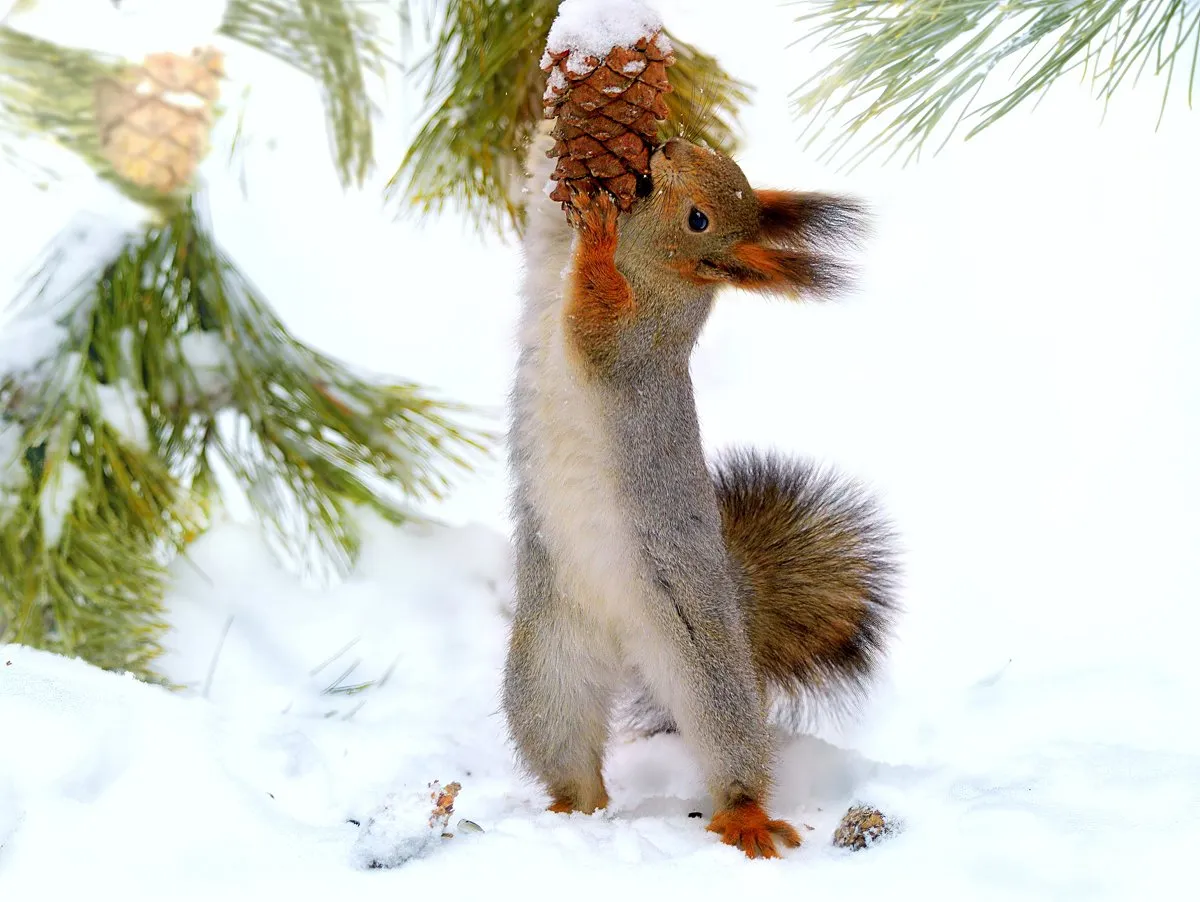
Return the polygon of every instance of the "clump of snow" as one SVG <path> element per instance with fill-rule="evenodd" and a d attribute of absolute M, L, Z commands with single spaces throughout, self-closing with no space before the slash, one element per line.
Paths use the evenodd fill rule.
<path fill-rule="evenodd" d="M 393 868 L 427 854 L 442 841 L 446 825 L 445 818 L 432 816 L 436 792 L 430 792 L 439 785 L 435 782 L 431 786 L 388 794 L 377 808 L 362 822 L 352 853 L 355 863 L 361 868 Z"/>
<path fill-rule="evenodd" d="M 231 357 L 220 335 L 216 332 L 195 330 L 185 333 L 180 340 L 180 350 L 187 364 L 196 370 L 219 369 L 231 366 Z"/>
<path fill-rule="evenodd" d="M 543 97 L 544 102 L 549 103 L 555 100 L 555 98 L 567 91 L 569 83 L 565 75 L 561 69 L 554 67 L 550 72 L 547 82 L 547 86 L 544 92 Z"/>
<path fill-rule="evenodd" d="M 163 102 L 181 109 L 188 110 L 197 110 L 205 108 L 207 104 L 205 98 L 193 93 L 169 92 L 165 92 L 160 96 Z"/>
<path fill-rule="evenodd" d="M 56 355 L 71 338 L 69 315 L 87 313 L 83 309 L 103 269 L 115 259 L 135 236 L 144 231 L 148 210 L 129 201 L 108 196 L 103 210 L 83 209 L 72 217 L 26 275 L 36 280 L 38 295 L 30 298 L 10 317 L 0 309 L 0 375 L 21 375 L 36 369 Z M 96 193 L 103 196 L 116 189 Z M 9 300 L 3 297 L 0 307 Z"/>
<path fill-rule="evenodd" d="M 196 330 L 185 333 L 179 340 L 179 351 L 194 380 L 194 385 L 186 385 L 187 389 L 199 392 L 204 398 L 216 400 L 224 398 L 228 394 L 235 368 L 233 357 L 221 335 L 217 332 Z"/>
<path fill-rule="evenodd" d="M 80 489 L 86 484 L 86 476 L 71 460 L 64 459 L 55 468 L 48 481 L 42 488 L 39 500 L 44 542 L 47 548 L 57 546 L 64 530 L 66 518 L 69 514 Z"/>
<path fill-rule="evenodd" d="M 24 445 L 23 430 L 19 423 L 0 418 L 0 525 L 4 522 L 7 516 L 18 502 L 21 494 L 28 481 L 28 473 L 23 460 Z"/>
<path fill-rule="evenodd" d="M 22 430 L 20 424 L 14 421 L 0 418 L 0 486 L 12 484 L 5 479 L 12 476 L 12 466 L 19 458 L 24 448 Z"/>
<path fill-rule="evenodd" d="M 128 366 L 132 372 L 135 345 L 137 340 L 137 336 L 134 327 L 127 326 L 122 329 L 118 335 L 118 345 L 123 365 Z"/>
<path fill-rule="evenodd" d="M 78 49 L 118 55 L 133 60 L 139 60 L 150 54 L 164 52 L 187 53 L 195 48 L 213 45 L 226 14 L 228 0 L 124 0 L 120 4 L 83 2 L 76 0 L 40 0 L 13 9 L 4 24 L 35 37 Z"/>
<path fill-rule="evenodd" d="M 10 376 L 19 377 L 37 369 L 45 362 L 60 352 L 70 337 L 67 329 L 48 317 L 22 316 L 0 326 L 0 377 Z"/>
<path fill-rule="evenodd" d="M 588 56 L 602 59 L 615 47 L 631 47 L 643 38 L 649 39 L 662 29 L 662 21 L 657 13 L 640 0 L 563 0 L 549 33 L 546 46 L 547 54 L 569 52 L 569 67 Z M 667 40 L 663 34 L 659 42 Z"/>
<path fill-rule="evenodd" d="M 143 413 L 137 392 L 127 380 L 122 379 L 114 384 L 96 386 L 97 398 L 101 416 L 131 447 L 141 450 L 149 450 L 150 446 L 148 425 Z"/>

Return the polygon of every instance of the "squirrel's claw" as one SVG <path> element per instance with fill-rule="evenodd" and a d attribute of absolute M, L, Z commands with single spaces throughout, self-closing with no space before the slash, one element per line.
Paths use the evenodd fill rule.
<path fill-rule="evenodd" d="M 785 821 L 769 819 L 759 803 L 747 801 L 716 813 L 707 829 L 720 835 L 723 842 L 735 846 L 744 852 L 748 858 L 780 858 L 775 845 L 776 838 L 786 847 L 795 848 L 801 844 L 801 838 L 795 828 Z"/>
<path fill-rule="evenodd" d="M 619 209 L 614 198 L 607 191 L 587 192 L 573 185 L 571 187 L 572 197 L 568 215 L 571 225 L 582 233 L 587 240 L 597 244 L 616 243 Z"/>

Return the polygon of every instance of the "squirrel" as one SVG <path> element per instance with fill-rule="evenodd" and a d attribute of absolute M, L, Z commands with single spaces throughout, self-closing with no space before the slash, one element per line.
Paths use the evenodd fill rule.
<path fill-rule="evenodd" d="M 602 769 L 616 698 L 632 675 L 643 717 L 680 732 L 702 766 L 715 810 L 708 828 L 752 858 L 779 858 L 776 843 L 795 848 L 801 839 L 792 825 L 767 815 L 773 755 L 768 709 L 772 690 L 794 699 L 853 700 L 864 692 L 882 659 L 894 615 L 897 567 L 891 526 L 859 484 L 802 460 L 741 449 L 706 463 L 689 370 L 691 352 L 722 285 L 786 297 L 832 296 L 847 284 L 847 268 L 834 251 L 862 233 L 867 211 L 855 200 L 827 194 L 752 189 L 737 163 L 720 153 L 675 137 L 655 149 L 630 211 L 622 213 L 607 192 L 575 193 L 567 214 L 532 186 L 543 183 L 549 167 L 532 164 L 526 224 L 518 364 L 510 399 L 509 434 L 516 600 L 503 677 L 502 706 L 520 763 L 551 795 L 550 811 L 591 813 L 609 805 Z M 530 156 L 544 158 L 550 143 L 542 133 Z"/>

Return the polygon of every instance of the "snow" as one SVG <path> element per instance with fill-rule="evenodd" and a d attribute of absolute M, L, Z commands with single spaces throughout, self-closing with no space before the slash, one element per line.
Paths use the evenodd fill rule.
<path fill-rule="evenodd" d="M 74 48 L 116 55 L 132 60 L 139 60 L 150 54 L 165 52 L 185 54 L 196 48 L 214 45 L 217 41 L 216 34 L 225 16 L 228 0 L 123 0 L 119 3 L 84 0 L 39 0 L 13 9 L 3 24 L 38 38 Z"/>
<path fill-rule="evenodd" d="M 103 418 L 131 448 L 149 450 L 149 428 L 142 411 L 138 394 L 132 385 L 126 380 L 120 380 L 116 384 L 96 386 L 98 406 Z"/>
<path fill-rule="evenodd" d="M 553 101 L 558 95 L 564 94 L 569 86 L 567 78 L 560 68 L 554 68 L 550 71 L 547 81 L 547 85 L 543 95 L 544 102 L 549 103 Z"/>
<path fill-rule="evenodd" d="M 656 12 L 640 0 L 563 0 L 548 35 L 546 48 L 548 53 L 569 52 L 568 67 L 575 71 L 586 57 L 604 58 L 615 47 L 632 47 L 638 40 L 651 37 L 662 29 L 662 19 Z"/>
<path fill-rule="evenodd" d="M 162 101 L 182 109 L 193 110 L 198 110 L 206 107 L 207 101 L 202 97 L 195 94 L 174 92 L 164 92 L 161 96 Z"/>
<path fill-rule="evenodd" d="M 873 164 L 843 176 L 798 151 L 786 93 L 819 61 L 764 49 L 762 35 L 799 36 L 788 7 L 662 0 L 663 20 L 757 86 L 740 159 L 755 185 L 858 192 L 877 210 L 859 295 L 833 305 L 781 305 L 733 295 L 721 299 L 692 367 L 707 445 L 741 442 L 814 454 L 876 486 L 906 544 L 905 614 L 885 682 L 856 722 L 782 739 L 773 812 L 814 828 L 783 862 L 746 862 L 702 829 L 710 806 L 692 760 L 676 737 L 617 741 L 605 770 L 614 804 L 598 817 L 545 814 L 545 797 L 516 771 L 496 712 L 510 593 L 503 472 L 498 459 L 429 511 L 449 526 L 395 528 L 368 520 L 362 567 L 334 588 L 312 590 L 276 568 L 259 533 L 238 520 L 221 523 L 172 565 L 165 675 L 188 688 L 178 695 L 25 648 L 0 649 L 0 898 L 182 899 L 502 897 L 537 884 L 589 899 L 801 893 L 810 898 L 894 898 L 910 882 L 933 900 L 1126 900 L 1186 895 L 1192 851 L 1200 837 L 1200 728 L 1195 717 L 1200 480 L 1193 459 L 1200 433 L 1200 302 L 1193 270 L 1200 118 L 1173 102 L 1156 132 L 1160 94 L 1154 82 L 1115 98 L 1101 127 L 1099 105 L 1069 80 L 1040 103 L 908 170 Z M 519 260 L 511 243 L 479 241 L 456 220 L 394 222 L 379 206 L 378 183 L 344 197 L 330 166 L 317 90 L 274 66 L 254 88 L 243 152 L 248 198 L 219 152 L 207 163 L 213 219 L 225 245 L 300 337 L 371 371 L 393 372 L 499 414 L 512 364 Z M 42 193 L 0 170 L 0 232 L 0 295 L 14 294 L 25 264 L 74 214 L 82 184 Z M 449 838 L 398 869 L 362 869 L 360 829 L 391 795 L 401 802 L 390 838 L 414 836 L 404 821 L 431 780 L 462 782 Z M 840 814 L 859 800 L 902 819 L 903 831 L 860 853 L 838 852 L 828 843 Z M 381 180 L 404 148 L 382 127 Z M 256 74 L 248 60 L 230 56 L 234 78 Z M 454 831 L 459 816 L 479 823 L 484 833 Z"/>
<path fill-rule="evenodd" d="M 195 383 L 193 388 L 206 398 L 219 399 L 224 396 L 229 385 L 229 374 L 234 370 L 234 362 L 228 347 L 217 332 L 192 331 L 184 334 L 179 341 L 180 354 L 190 370 Z"/>
<path fill-rule="evenodd" d="M 42 234 L 44 245 L 29 252 L 34 261 L 15 259 L 11 265 L 23 268 L 13 273 L 14 285 L 4 297 L 11 300 L 31 279 L 41 292 L 40 296 L 26 298 L 18 308 L 0 307 L 0 378 L 34 371 L 58 356 L 72 337 L 67 316 L 73 311 L 87 313 L 84 305 L 98 274 L 120 251 L 133 235 L 140 234 L 150 214 L 142 207 L 122 198 L 110 185 L 88 184 L 77 196 L 79 206 L 61 226 L 61 233 Z M 53 262 L 43 270 L 42 263 Z"/>
<path fill-rule="evenodd" d="M 432 811 L 441 791 L 440 781 L 432 781 L 426 789 L 415 789 L 403 794 L 390 793 L 369 817 L 362 821 L 353 852 L 356 863 L 363 868 L 395 868 L 428 854 L 446 838 L 450 838 L 446 816 L 436 814 Z"/>
<path fill-rule="evenodd" d="M 47 548 L 52 548 L 58 545 L 64 531 L 66 518 L 70 513 L 76 497 L 80 489 L 88 483 L 83 472 L 71 460 L 63 460 L 50 475 L 39 496 L 40 511 L 44 543 Z"/>
<path fill-rule="evenodd" d="M 22 374 L 34 370 L 45 361 L 59 352 L 68 341 L 69 335 L 67 329 L 50 319 L 25 317 L 6 324 L 0 336 L 0 377 Z"/>
<path fill-rule="evenodd" d="M 23 464 L 22 457 L 24 449 L 23 431 L 19 423 L 0 418 L 0 524 L 2 524 L 19 499 L 20 495 L 28 480 L 28 473 Z"/>

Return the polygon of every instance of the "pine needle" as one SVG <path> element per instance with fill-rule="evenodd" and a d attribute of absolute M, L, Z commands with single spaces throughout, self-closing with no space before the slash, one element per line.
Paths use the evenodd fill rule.
<path fill-rule="evenodd" d="M 231 0 L 220 33 L 265 52 L 313 78 L 321 87 L 338 171 L 344 185 L 361 185 L 370 172 L 374 157 L 373 118 L 376 112 L 368 92 L 368 76 L 383 77 L 388 58 L 379 36 L 378 22 L 367 8 L 369 4 L 356 0 Z"/>
<path fill-rule="evenodd" d="M 20 300 L 20 315 L 53 318 L 67 335 L 58 351 L 34 370 L 0 378 L 0 429 L 20 429 L 22 456 L 10 465 L 0 464 L 0 486 L 17 485 L 18 501 L 0 511 L 0 638 L 84 657 L 98 665 L 151 677 L 165 627 L 162 610 L 167 565 L 206 526 L 215 490 L 210 468 L 215 457 L 233 472 L 278 550 L 288 562 L 317 575 L 348 570 L 360 548 L 355 508 L 370 508 L 393 523 L 410 519 L 412 502 L 442 496 L 452 471 L 467 469 L 492 437 L 454 422 L 466 409 L 432 400 L 417 385 L 387 382 L 359 373 L 295 340 L 215 242 L 191 201 L 143 235 L 132 234 L 116 257 L 62 294 L 57 269 L 81 238 L 70 230 L 48 252 Z M 65 474 L 76 474 L 63 498 L 61 534 L 45 514 Z M 143 428 L 113 422 L 113 398 L 125 399 L 127 417 Z"/>
<path fill-rule="evenodd" d="M 337 171 L 344 186 L 362 185 L 373 164 L 375 107 L 370 98 L 370 77 L 383 77 L 388 59 L 378 31 L 380 23 L 364 0 L 230 0 L 220 34 L 264 52 L 310 77 L 320 84 Z M 101 154 L 93 107 L 95 83 L 117 73 L 124 61 L 56 45 L 0 25 L 0 133 L 19 140 L 0 145 L 5 157 L 36 170 L 44 168 L 26 159 L 19 143 L 31 138 L 47 139 L 78 155 L 102 177 L 113 182 L 134 199 L 158 207 L 168 202 L 119 179 Z"/>
<path fill-rule="evenodd" d="M 44 41 L 0 25 L 0 135 L 6 136 L 4 155 L 9 163 L 26 169 L 40 177 L 53 177 L 55 173 L 47 165 L 30 154 L 34 140 L 47 140 L 78 156 L 103 178 L 121 187 L 137 200 L 153 204 L 155 199 L 127 184 L 115 173 L 101 152 L 94 110 L 94 85 L 100 80 L 114 77 L 119 70 L 119 61 Z"/>
<path fill-rule="evenodd" d="M 435 214 L 450 206 L 465 212 L 481 231 L 520 227 L 523 213 L 519 190 L 523 175 L 525 149 L 543 115 L 543 95 L 546 77 L 539 64 L 560 0 L 444 0 L 432 50 L 413 67 L 413 75 L 425 81 L 425 112 L 420 128 L 388 186 L 388 196 L 404 213 Z M 669 34 L 678 60 L 669 72 L 675 92 L 665 97 L 673 119 L 664 125 L 663 138 L 681 132 L 700 142 L 729 152 L 733 150 L 737 107 L 747 101 L 749 87 L 726 73 L 715 60 Z"/>
<path fill-rule="evenodd" d="M 816 10 L 800 16 L 797 21 L 814 24 L 806 37 L 841 51 L 836 60 L 793 92 L 794 110 L 806 120 L 809 145 L 832 129 L 839 135 L 826 143 L 822 156 L 832 158 L 855 145 L 845 162 L 849 168 L 882 151 L 914 160 L 937 135 L 941 145 L 964 128 L 967 140 L 1025 103 L 1037 100 L 1063 76 L 1078 72 L 1105 105 L 1128 80 L 1147 70 L 1163 82 L 1163 110 L 1177 72 L 1186 77 L 1189 108 L 1200 54 L 1200 5 L 1179 0 L 928 0 L 815 0 Z M 994 70 L 1012 66 L 1015 85 L 996 97 L 983 91 L 995 82 Z"/>

